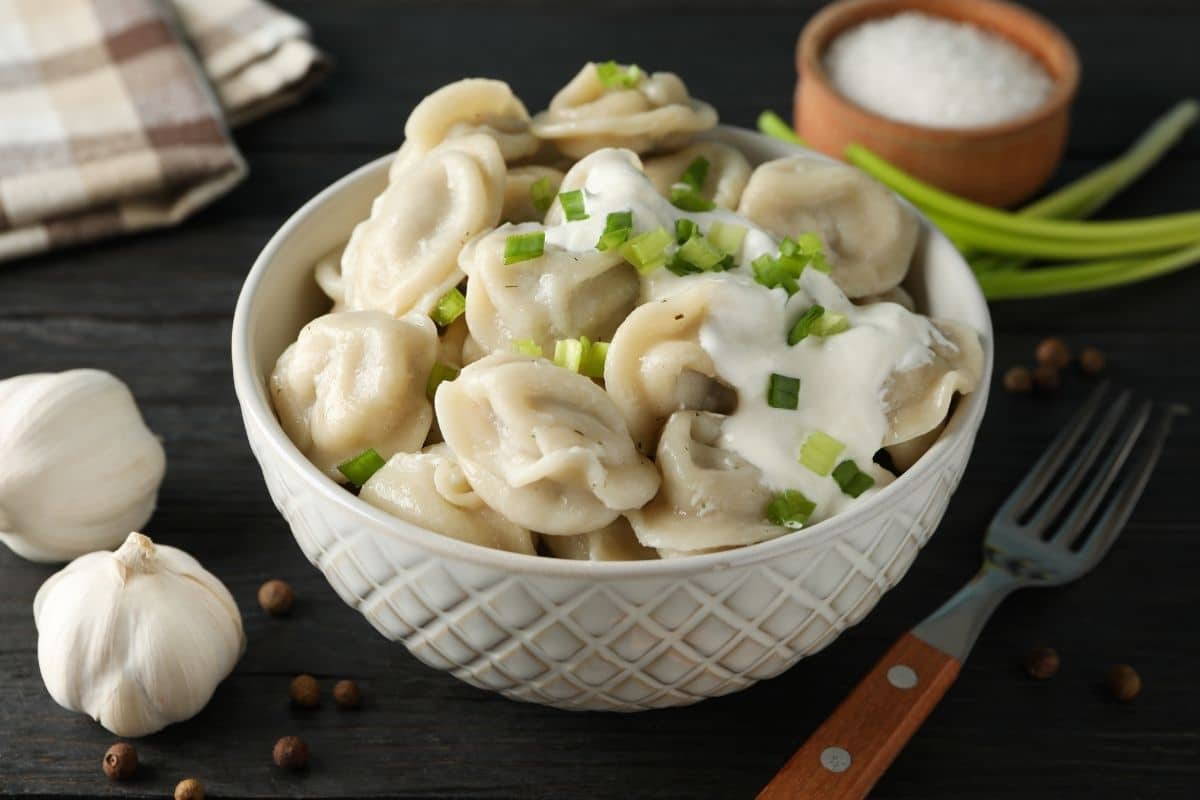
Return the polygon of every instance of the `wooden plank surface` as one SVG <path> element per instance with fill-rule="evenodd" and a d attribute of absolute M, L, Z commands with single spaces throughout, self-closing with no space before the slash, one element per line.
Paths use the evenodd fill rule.
<path fill-rule="evenodd" d="M 635 715 L 572 714 L 506 701 L 421 665 L 345 606 L 303 557 L 270 503 L 244 439 L 229 375 L 228 333 L 235 296 L 249 264 L 274 229 L 307 198 L 351 168 L 396 146 L 410 107 L 427 91 L 466 74 L 508 79 L 532 108 L 541 107 L 585 58 L 617 58 L 677 71 L 732 124 L 749 125 L 763 107 L 786 111 L 794 79 L 791 48 L 814 3 L 761 0 L 699 15 L 643 10 L 669 3 L 604 4 L 600 16 L 552 14 L 540 3 L 520 3 L 518 12 L 407 6 L 383 0 L 288 2 L 338 61 L 333 79 L 308 101 L 237 133 L 252 170 L 245 185 L 180 228 L 0 266 L 0 376 L 81 366 L 108 368 L 129 382 L 167 448 L 170 469 L 148 534 L 191 552 L 228 583 L 244 613 L 250 647 L 237 670 L 198 717 L 137 744 L 144 764 L 140 781 L 116 787 L 101 775 L 100 758 L 113 737 L 86 719 L 58 708 L 44 692 L 37 668 L 30 600 L 51 569 L 0 555 L 0 795 L 164 797 L 179 778 L 195 775 L 218 797 L 536 797 L 732 798 L 753 796 L 896 638 L 965 580 L 977 564 L 980 535 L 991 513 L 1087 389 L 1073 378 L 1055 400 L 995 394 L 970 467 L 940 531 L 903 581 L 862 624 L 779 679 L 692 708 Z M 1200 423 L 1183 420 L 1126 534 L 1097 573 L 1075 587 L 1015 596 L 999 610 L 953 688 L 875 790 L 879 798 L 1192 798 L 1200 784 L 1200 624 L 1200 516 L 1194 487 Z M 1036 5 L 1074 37 L 1083 59 L 1085 77 L 1064 177 L 1114 154 L 1154 116 L 1180 97 L 1200 91 L 1200 8 L 1194 2 L 1057 0 Z M 999 367 L 1027 361 L 1038 338 L 1054 332 L 1107 351 L 1114 377 L 1154 396 L 1200 405 L 1200 270 L 1124 290 L 1066 299 L 994 305 Z M 1113 205 L 1112 214 L 1130 215 L 1200 206 L 1200 134 L 1193 132 L 1172 157 Z M 359 712 L 289 710 L 286 684 L 302 670 L 330 685 L 339 676 L 359 679 L 367 701 Z M 256 607 L 254 591 L 269 576 L 291 580 L 300 598 L 291 619 L 269 620 Z M 1100 683 L 1108 663 L 1134 663 L 1145 681 L 1142 697 L 1124 706 L 1106 700 Z M 269 763 L 272 743 L 288 732 L 306 737 L 313 751 L 311 768 L 302 775 L 282 775 Z M 1020 671 L 1023 652 L 1042 641 L 1059 649 L 1064 668 L 1052 682 L 1031 682 Z"/>

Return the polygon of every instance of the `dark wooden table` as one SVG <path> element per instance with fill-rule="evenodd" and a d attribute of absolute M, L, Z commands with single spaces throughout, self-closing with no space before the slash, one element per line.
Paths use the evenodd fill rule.
<path fill-rule="evenodd" d="M 507 79 L 534 109 L 587 59 L 615 58 L 677 71 L 732 124 L 750 125 L 763 107 L 787 111 L 793 83 L 792 43 L 815 2 L 741 3 L 735 12 L 651 14 L 620 1 L 598 16 L 555 16 L 530 7 L 506 15 L 483 7 L 447 12 L 375 0 L 289 2 L 339 62 L 335 77 L 309 101 L 238 132 L 252 175 L 240 188 L 180 228 L 0 266 L 0 376 L 93 365 L 128 380 L 155 431 L 164 436 L 170 465 L 149 534 L 193 553 L 229 585 L 243 611 L 249 643 L 244 659 L 200 716 L 137 743 L 144 766 L 137 782 L 114 787 L 101 775 L 100 758 L 114 736 L 51 702 L 40 681 L 30 600 L 51 570 L 0 551 L 0 795 L 164 797 L 183 776 L 201 777 L 214 797 L 292 796 L 749 798 L 896 638 L 972 574 L 988 516 L 1086 391 L 1084 380 L 1072 378 L 1052 400 L 995 393 L 971 466 L 941 528 L 905 579 L 863 623 L 785 675 L 736 695 L 684 709 L 627 716 L 569 713 L 510 702 L 423 666 L 345 606 L 302 556 L 268 498 L 244 439 L 230 380 L 228 337 L 234 300 L 248 266 L 276 227 L 320 187 L 398 144 L 407 112 L 424 93 L 466 74 Z M 879 798 L 1194 798 L 1200 790 L 1200 527 L 1196 485 L 1200 428 L 1195 417 L 1182 422 L 1126 534 L 1094 575 L 1075 587 L 1015 596 L 997 613 L 951 692 L 876 789 Z M 1200 92 L 1200 6 L 1190 0 L 1057 0 L 1038 4 L 1077 41 L 1085 77 L 1063 178 L 1109 158 L 1175 99 Z M 995 304 L 999 367 L 1030 360 L 1034 343 L 1051 332 L 1108 352 L 1114 376 L 1155 396 L 1200 404 L 1200 275 L 1199 269 L 1128 289 L 1050 301 Z M 1200 134 L 1193 132 L 1167 161 L 1111 206 L 1112 214 L 1135 215 L 1200 206 Z M 299 672 L 361 681 L 367 701 L 359 712 L 289 710 L 286 685 Z M 275 575 L 291 581 L 300 597 L 291 619 L 266 619 L 254 601 L 257 585 Z M 1111 662 L 1134 663 L 1145 681 L 1142 697 L 1124 706 L 1105 699 L 1101 675 Z M 314 756 L 306 774 L 283 774 L 270 765 L 271 744 L 289 732 L 308 739 Z M 1031 682 L 1019 667 L 1025 650 L 1042 641 L 1059 649 L 1064 667 L 1054 681 Z"/>

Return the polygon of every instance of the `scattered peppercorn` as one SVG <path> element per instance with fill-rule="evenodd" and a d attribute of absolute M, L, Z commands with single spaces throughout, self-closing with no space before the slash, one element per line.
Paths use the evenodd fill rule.
<path fill-rule="evenodd" d="M 1039 343 L 1034 354 L 1039 365 L 1046 365 L 1059 370 L 1070 364 L 1071 356 L 1070 350 L 1062 339 L 1055 337 L 1050 337 Z"/>
<path fill-rule="evenodd" d="M 1013 393 L 1027 393 L 1031 391 L 1033 387 L 1033 377 L 1031 372 L 1027 367 L 1021 366 L 1013 366 L 1004 373 L 1003 380 L 1003 385 L 1006 391 Z"/>
<path fill-rule="evenodd" d="M 1082 370 L 1089 375 L 1093 375 L 1098 374 L 1104 370 L 1106 365 L 1106 358 L 1103 352 L 1097 348 L 1089 346 L 1083 349 L 1079 359 Z"/>
<path fill-rule="evenodd" d="M 1061 381 L 1061 377 L 1057 369 L 1048 365 L 1043 364 L 1036 367 L 1033 371 L 1032 375 L 1034 382 L 1038 388 L 1044 391 L 1054 391 L 1059 388 Z"/>
<path fill-rule="evenodd" d="M 298 737 L 292 736 L 286 736 L 279 739 L 275 744 L 273 750 L 273 761 L 280 768 L 291 770 L 302 770 L 307 764 L 309 753 L 306 743 Z"/>
<path fill-rule="evenodd" d="M 1026 668 L 1029 675 L 1038 680 L 1043 680 L 1051 678 L 1058 672 L 1060 665 L 1060 660 L 1056 651 L 1048 647 L 1037 647 L 1030 651 L 1026 659 Z"/>
<path fill-rule="evenodd" d="M 192 778 L 188 778 L 179 782 L 175 788 L 174 793 L 174 800 L 204 800 L 205 796 L 205 790 L 203 785 L 199 780 Z"/>
<path fill-rule="evenodd" d="M 1111 667 L 1108 672 L 1106 678 L 1107 685 L 1114 698 L 1125 703 L 1137 697 L 1141 689 L 1141 680 L 1139 674 L 1128 664 L 1118 664 Z"/>
<path fill-rule="evenodd" d="M 352 709 L 357 708 L 360 704 L 360 692 L 356 683 L 351 680 L 340 680 L 335 686 L 333 692 L 334 698 L 338 707 L 344 709 Z"/>
<path fill-rule="evenodd" d="M 310 708 L 318 706 L 320 702 L 320 688 L 318 682 L 312 675 L 302 674 L 292 680 L 289 689 L 289 695 L 292 703 L 299 707 Z"/>
<path fill-rule="evenodd" d="M 105 774 L 114 781 L 122 781 L 131 779 L 135 775 L 138 764 L 138 759 L 136 751 L 132 746 L 124 742 L 118 742 L 110 747 L 107 751 L 102 762 Z"/>
<path fill-rule="evenodd" d="M 268 614 L 279 616 L 289 613 L 295 601 L 295 595 L 289 584 L 279 579 L 273 579 L 263 583 L 258 592 L 258 600 L 260 605 Z"/>

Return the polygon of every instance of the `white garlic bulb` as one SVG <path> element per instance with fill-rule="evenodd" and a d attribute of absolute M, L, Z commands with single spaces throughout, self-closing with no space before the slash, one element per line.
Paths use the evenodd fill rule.
<path fill-rule="evenodd" d="M 43 680 L 53 699 L 67 709 L 86 713 L 115 735 L 127 737 L 143 736 L 195 715 L 207 704 L 217 686 L 232 670 L 246 646 L 241 617 L 234 600 L 223 584 L 186 552 L 167 546 L 157 546 L 141 533 L 130 533 L 120 549 L 82 555 L 45 581 L 34 599 L 34 614 L 38 635 L 38 658 Z"/>
<path fill-rule="evenodd" d="M 82 369 L 53 374 L 31 374 L 0 380 L 0 540 L 21 557 L 36 561 L 65 561 L 91 551 L 116 547 L 130 530 L 140 529 L 152 514 L 165 469 L 165 455 L 160 441 L 149 431 L 128 388 L 116 377 L 100 370 Z"/>

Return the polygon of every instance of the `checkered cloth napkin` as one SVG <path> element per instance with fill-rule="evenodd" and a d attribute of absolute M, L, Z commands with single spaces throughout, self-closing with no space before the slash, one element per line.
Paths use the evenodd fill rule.
<path fill-rule="evenodd" d="M 0 261 L 120 233 L 176 224 L 235 185 L 247 174 L 246 165 L 230 137 L 228 126 L 247 121 L 295 100 L 327 71 L 328 61 L 309 41 L 305 23 L 257 0 L 0 0 Z"/>

